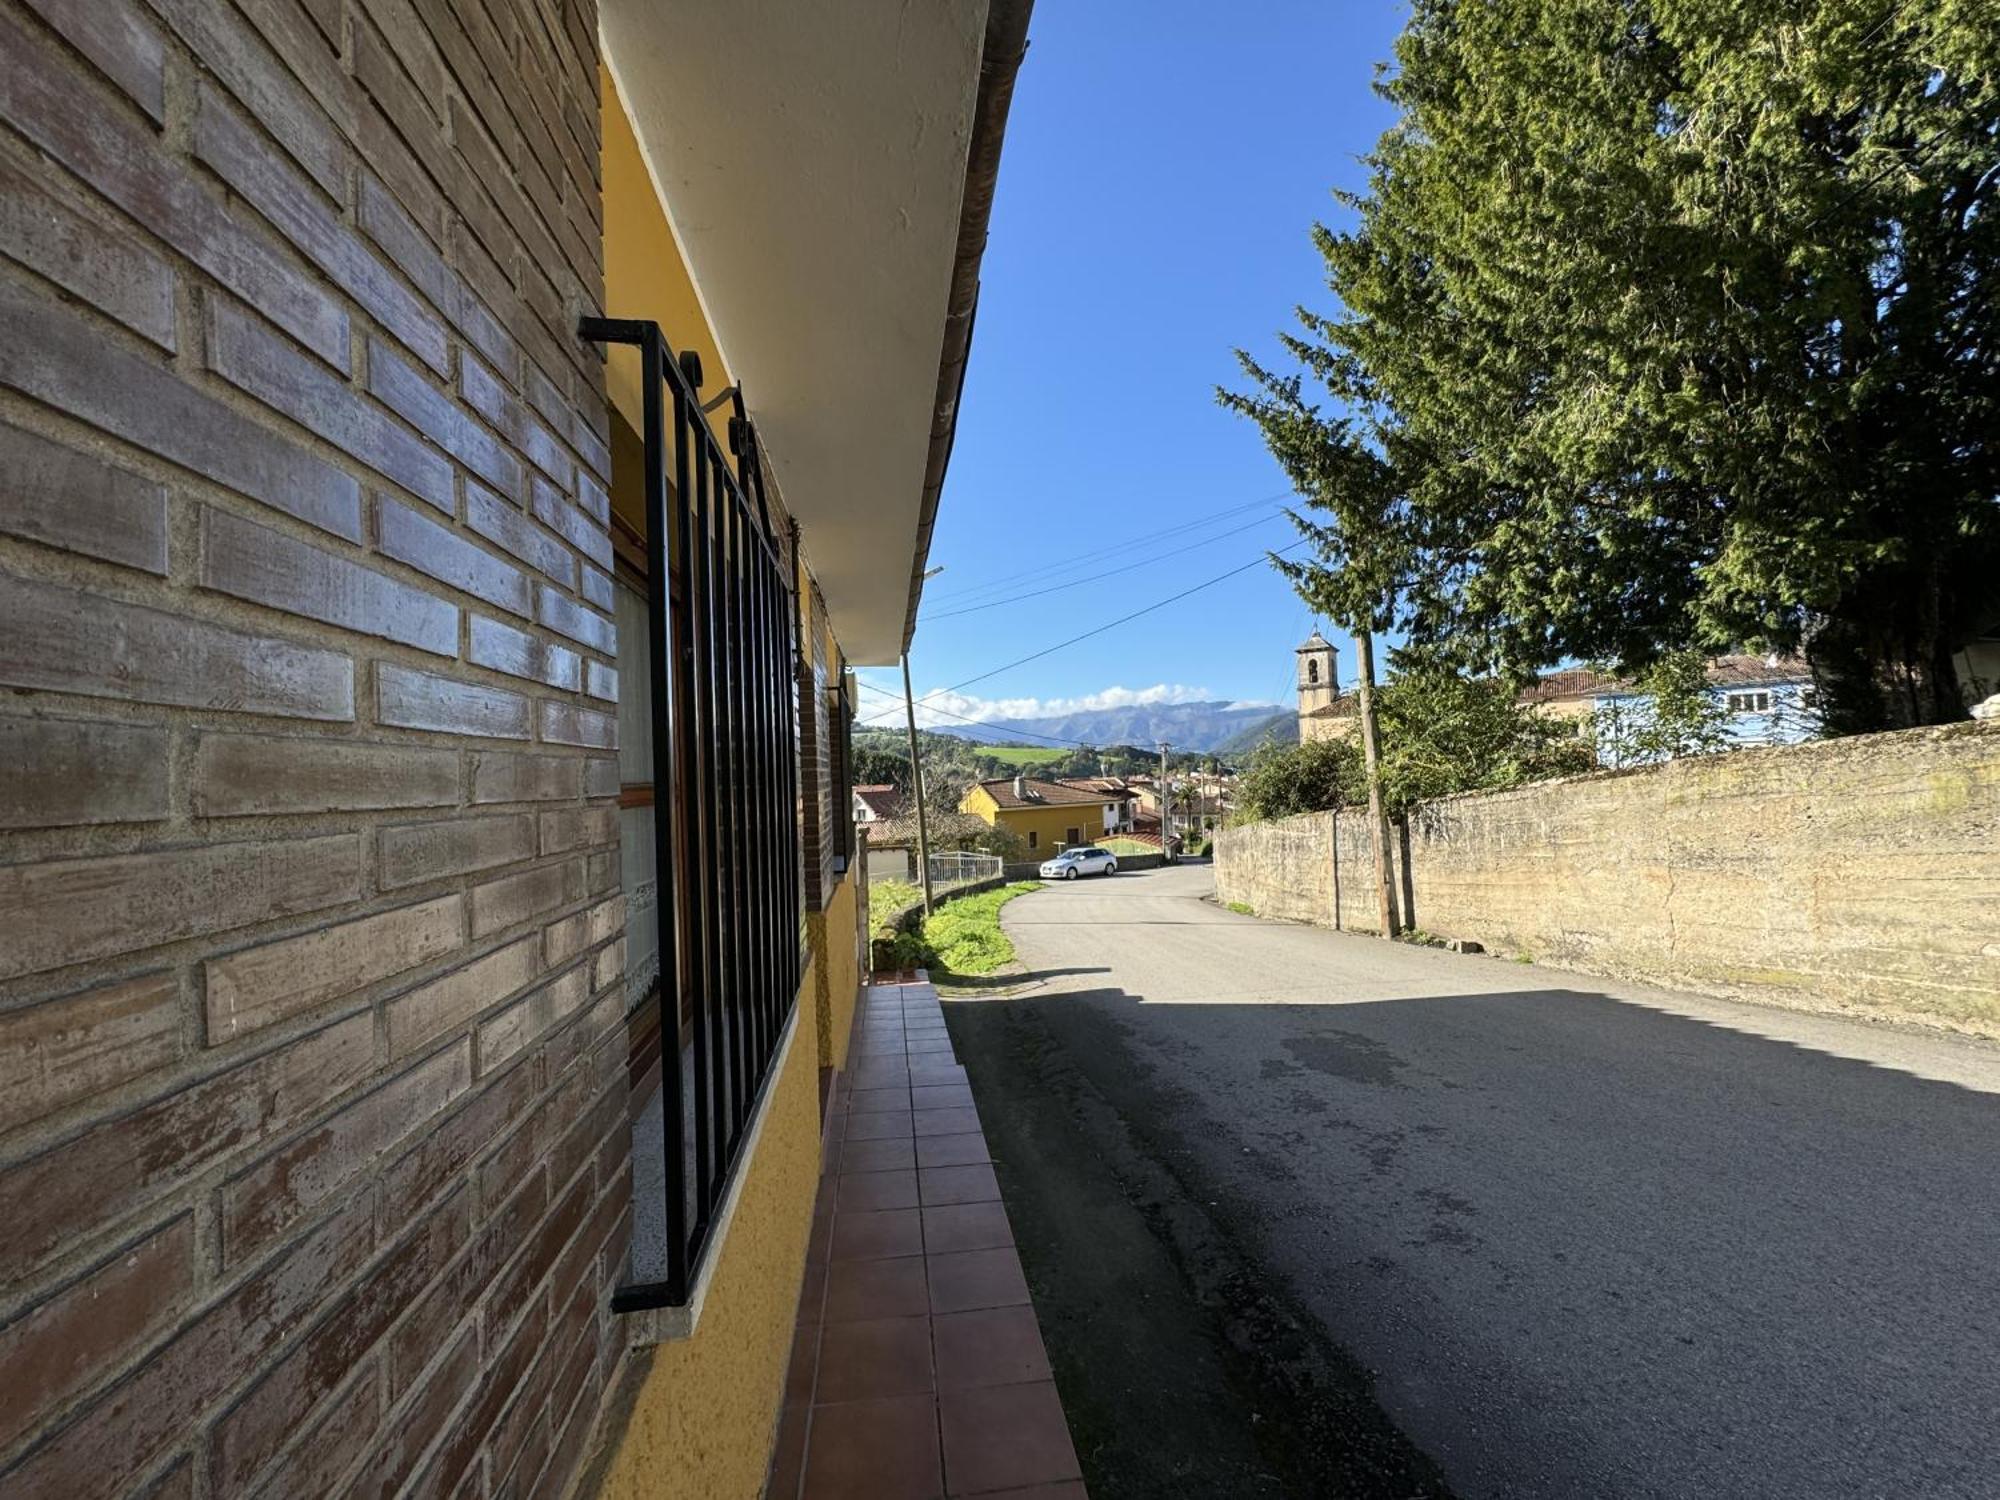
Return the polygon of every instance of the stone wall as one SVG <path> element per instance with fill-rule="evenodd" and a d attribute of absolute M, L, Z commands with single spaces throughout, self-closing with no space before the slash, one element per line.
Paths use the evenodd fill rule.
<path fill-rule="evenodd" d="M 1414 927 L 1557 965 L 1802 1006 L 1909 1017 L 2000 1035 L 2000 725 L 1968 724 L 1681 760 L 1659 767 L 1604 773 L 1420 806 L 1396 832 L 1399 906 Z M 1368 932 L 1376 927 L 1367 819 L 1355 809 L 1227 830 L 1217 845 L 1218 898 L 1247 903 L 1261 914 Z"/>
<path fill-rule="evenodd" d="M 0 0 L 0 793 L 0 1492 L 15 1496 L 561 1493 L 622 1346 L 608 1305 L 629 1216 L 627 1095 L 606 417 L 600 359 L 573 331 L 602 296 L 597 29 L 593 0 L 152 0 Z"/>

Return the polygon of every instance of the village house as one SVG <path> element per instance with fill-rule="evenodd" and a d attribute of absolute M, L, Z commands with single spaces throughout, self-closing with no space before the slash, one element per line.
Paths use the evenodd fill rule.
<path fill-rule="evenodd" d="M 1723 730 L 1733 746 L 1797 743 L 1819 735 L 1816 693 L 1803 658 L 1731 653 L 1714 657 L 1705 668 L 1707 692 L 1723 716 Z M 1584 667 L 1569 667 L 1546 673 L 1520 691 L 1519 700 L 1545 716 L 1572 721 L 1585 732 L 1593 721 L 1620 715 L 1640 719 L 1650 711 L 1650 699 L 1631 682 Z M 1338 689 L 1337 649 L 1316 630 L 1296 650 L 1298 666 L 1298 721 L 1300 742 L 1344 738 L 1358 726 L 1358 694 Z"/>
<path fill-rule="evenodd" d="M 1109 835 L 1118 822 L 1124 799 L 1101 791 L 1018 775 L 974 784 L 961 801 L 958 810 L 1019 836 L 1029 851 L 1039 856 L 1071 846 L 1094 843 Z"/>
<path fill-rule="evenodd" d="M 864 826 L 875 825 L 900 817 L 904 810 L 905 799 L 899 789 L 890 784 L 872 784 L 853 787 L 853 810 L 855 821 Z"/>
<path fill-rule="evenodd" d="M 150 1495 L 756 1496 L 814 1479 L 796 1371 L 819 1353 L 803 1292 L 826 1283 L 831 1215 L 818 1212 L 826 1121 L 848 1078 L 868 914 L 846 773 L 846 664 L 896 662 L 912 633 L 954 426 L 1027 0 L 777 7 L 601 0 L 28 1 L 0 9 L 0 687 L 0 1374 L 0 1493 L 22 1500 Z M 975 1398 L 925 1389 L 905 1445 L 856 1429 L 848 1441 L 956 1493 L 1002 1487 L 938 1437 L 980 1422 Z"/>

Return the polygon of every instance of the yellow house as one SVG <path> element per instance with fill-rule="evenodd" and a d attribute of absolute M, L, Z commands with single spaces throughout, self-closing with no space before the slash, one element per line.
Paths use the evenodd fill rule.
<path fill-rule="evenodd" d="M 1105 837 L 1117 822 L 1119 804 L 1099 791 L 1020 776 L 976 783 L 962 799 L 959 810 L 1021 836 L 1031 853 L 1041 857 L 1071 845 L 1095 843 Z"/>

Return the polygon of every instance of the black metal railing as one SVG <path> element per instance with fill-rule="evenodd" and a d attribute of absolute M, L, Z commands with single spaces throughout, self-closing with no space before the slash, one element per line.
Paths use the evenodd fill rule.
<path fill-rule="evenodd" d="M 802 977 L 796 695 L 797 611 L 786 543 L 771 524 L 754 436 L 737 393 L 725 449 L 698 402 L 699 361 L 674 354 L 652 321 L 585 318 L 579 332 L 589 342 L 634 346 L 642 360 L 644 472 L 653 732 L 653 841 L 660 899 L 659 1065 L 657 1108 L 660 1128 L 634 1129 L 634 1193 L 658 1191 L 661 1205 L 635 1203 L 632 1278 L 613 1295 L 617 1311 L 685 1305 L 770 1072 Z M 638 1226 L 657 1223 L 657 1243 Z"/>

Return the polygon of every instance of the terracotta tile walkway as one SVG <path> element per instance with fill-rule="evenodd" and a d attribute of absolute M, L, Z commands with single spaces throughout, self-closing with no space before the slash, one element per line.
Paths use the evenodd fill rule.
<path fill-rule="evenodd" d="M 837 1086 L 828 1117 L 827 1151 L 769 1496 L 793 1500 L 922 1500 L 977 1496 L 1027 1500 L 1083 1500 L 1086 1493 L 964 1071 L 955 1060 L 934 988 L 915 975 L 865 988 L 846 1076 Z"/>

